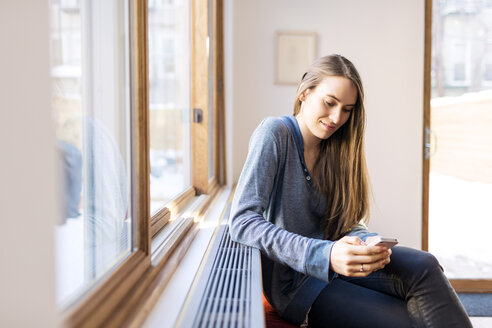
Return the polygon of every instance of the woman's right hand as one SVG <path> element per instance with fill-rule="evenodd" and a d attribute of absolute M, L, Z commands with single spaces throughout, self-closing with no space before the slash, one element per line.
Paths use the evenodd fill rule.
<path fill-rule="evenodd" d="M 349 277 L 364 277 L 373 272 L 381 269 L 390 262 L 391 250 L 384 246 L 367 246 L 359 237 L 353 236 L 345 236 L 333 244 L 330 257 L 330 270 Z"/>

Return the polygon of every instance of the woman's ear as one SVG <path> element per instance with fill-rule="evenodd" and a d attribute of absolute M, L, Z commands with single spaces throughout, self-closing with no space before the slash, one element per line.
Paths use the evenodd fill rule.
<path fill-rule="evenodd" d="M 306 96 L 309 90 L 306 90 L 302 92 L 299 96 L 299 100 L 302 102 L 304 102 L 306 98 Z"/>
<path fill-rule="evenodd" d="M 306 101 L 306 97 L 311 93 L 311 89 L 307 89 L 303 91 L 299 96 L 299 100 L 302 101 Z"/>

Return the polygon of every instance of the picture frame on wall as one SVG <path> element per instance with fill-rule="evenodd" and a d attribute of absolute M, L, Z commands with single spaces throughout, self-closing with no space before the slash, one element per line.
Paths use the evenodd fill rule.
<path fill-rule="evenodd" d="M 309 65 L 316 59 L 317 47 L 317 34 L 314 32 L 292 31 L 276 31 L 275 40 L 275 84 L 297 85 Z"/>

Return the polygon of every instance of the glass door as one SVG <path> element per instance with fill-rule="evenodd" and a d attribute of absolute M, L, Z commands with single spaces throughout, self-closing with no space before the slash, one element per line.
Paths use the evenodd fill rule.
<path fill-rule="evenodd" d="M 492 278 L 492 247 L 490 241 L 490 232 L 492 228 L 492 213 L 490 205 L 492 198 L 492 3 L 488 1 L 476 1 L 456 0 L 452 1 L 432 0 L 432 35 L 430 115 L 430 128 L 426 129 L 426 143 L 428 147 L 426 157 L 430 158 L 428 224 L 428 250 L 437 256 L 449 279 L 475 279 L 486 280 Z"/>

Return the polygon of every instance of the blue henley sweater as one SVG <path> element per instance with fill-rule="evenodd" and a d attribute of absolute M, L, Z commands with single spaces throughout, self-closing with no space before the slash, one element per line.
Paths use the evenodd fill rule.
<path fill-rule="evenodd" d="M 320 226 L 320 221 L 325 211 L 326 201 L 315 188 L 304 161 L 303 139 L 294 115 L 275 118 L 271 117 L 264 120 L 257 128 L 250 139 L 248 156 L 239 179 L 232 204 L 231 217 L 229 221 L 231 236 L 233 240 L 260 250 L 262 255 L 262 273 L 264 294 L 273 307 L 285 318 L 300 325 L 304 320 L 307 312 L 321 291 L 337 275 L 330 270 L 330 254 L 334 241 L 323 240 L 323 232 Z M 362 224 L 353 228 L 348 235 L 358 236 L 363 240 L 372 235 Z"/>

